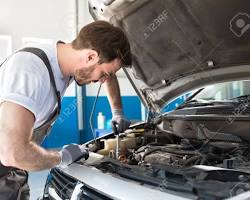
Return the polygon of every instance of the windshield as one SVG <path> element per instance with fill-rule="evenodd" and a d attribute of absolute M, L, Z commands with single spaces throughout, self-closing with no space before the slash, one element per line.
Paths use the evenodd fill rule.
<path fill-rule="evenodd" d="M 246 95 L 250 94 L 250 81 L 232 81 L 234 82 L 229 82 L 216 84 L 205 87 L 204 89 L 193 98 L 194 99 L 199 100 L 197 99 L 208 100 L 213 100 L 218 101 L 227 100 L 235 98 L 239 96 Z"/>
<path fill-rule="evenodd" d="M 237 97 L 250 94 L 250 80 L 247 80 L 243 81 L 233 81 L 211 85 L 204 87 L 204 89 L 199 92 L 196 96 L 192 98 L 192 101 L 198 100 L 215 101 L 220 101 L 233 99 Z M 196 90 L 190 92 L 177 98 L 165 106 L 161 111 L 161 113 L 169 112 L 169 111 L 173 110 L 184 103 L 189 96 L 190 96 L 199 90 L 200 89 L 196 89 Z"/>

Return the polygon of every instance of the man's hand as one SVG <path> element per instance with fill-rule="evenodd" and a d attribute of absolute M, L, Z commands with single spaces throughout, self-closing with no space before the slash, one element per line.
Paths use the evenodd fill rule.
<path fill-rule="evenodd" d="M 59 165 L 57 166 L 64 168 L 66 167 L 75 161 L 76 161 L 84 157 L 86 161 L 88 159 L 89 155 L 89 151 L 82 145 L 72 144 L 68 144 L 70 145 L 65 145 L 59 153 L 61 157 L 61 161 Z"/>
<path fill-rule="evenodd" d="M 123 132 L 127 129 L 128 129 L 131 123 L 130 121 L 125 118 L 124 117 L 122 113 L 122 110 L 120 109 L 114 109 L 112 112 L 113 117 L 112 118 L 111 123 L 116 122 L 118 125 L 118 130 L 119 132 Z"/>

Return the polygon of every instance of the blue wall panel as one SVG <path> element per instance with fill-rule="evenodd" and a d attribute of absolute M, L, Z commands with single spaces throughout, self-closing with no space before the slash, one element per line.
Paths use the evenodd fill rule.
<path fill-rule="evenodd" d="M 84 106 L 85 108 L 84 112 L 85 114 L 84 131 L 81 139 L 80 134 L 78 130 L 77 119 L 77 106 L 75 97 L 64 97 L 62 103 L 62 108 L 61 113 L 52 128 L 51 133 L 47 136 L 42 145 L 43 147 L 48 148 L 57 148 L 62 147 L 64 144 L 86 142 L 94 138 L 93 137 L 90 127 L 89 120 L 95 97 L 89 96 L 91 97 L 86 97 L 85 104 Z M 128 119 L 137 121 L 141 120 L 141 104 L 139 98 L 136 96 L 123 96 L 122 99 L 124 114 Z M 112 118 L 112 116 L 108 100 L 106 96 L 100 96 L 98 99 L 93 117 L 93 127 L 96 128 L 97 126 L 97 118 L 98 112 L 102 112 L 106 119 L 106 122 Z"/>
<path fill-rule="evenodd" d="M 51 133 L 47 136 L 42 145 L 43 147 L 48 148 L 56 148 L 61 147 L 66 144 L 73 143 L 78 143 L 80 142 L 80 138 L 77 125 L 77 110 L 76 97 L 64 97 L 62 103 L 62 107 L 60 116 L 58 118 L 52 128 Z"/>
<path fill-rule="evenodd" d="M 123 109 L 125 117 L 131 120 L 141 120 L 141 106 L 140 99 L 136 96 L 122 96 L 122 99 Z M 96 106 L 95 111 L 93 115 L 93 119 L 92 124 L 93 122 L 93 127 L 96 128 L 97 126 L 97 118 L 98 112 L 102 112 L 106 119 L 106 122 L 112 118 L 112 114 L 111 111 L 107 97 L 103 96 L 99 96 L 98 99 Z M 87 96 L 86 98 L 85 113 L 85 127 L 83 137 L 81 138 L 81 142 L 86 142 L 94 138 L 93 137 L 90 127 L 89 120 L 89 119 L 92 108 L 94 103 L 95 97 L 91 96 Z"/>

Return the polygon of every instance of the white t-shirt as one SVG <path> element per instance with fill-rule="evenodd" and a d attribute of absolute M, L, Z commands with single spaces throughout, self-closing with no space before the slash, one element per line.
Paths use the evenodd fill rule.
<path fill-rule="evenodd" d="M 39 57 L 34 54 L 27 52 L 17 52 L 8 58 L 7 62 L 4 63 L 0 68 L 0 104 L 4 101 L 8 101 L 13 102 L 20 105 L 24 107 L 33 113 L 35 117 L 35 121 L 34 128 L 36 128 L 43 124 L 48 118 L 51 114 L 57 104 L 57 100 L 54 93 L 55 93 L 50 81 L 49 74 L 47 68 L 43 62 Z M 54 45 L 42 44 L 34 46 L 43 50 L 47 55 L 51 65 L 55 80 L 57 89 L 60 91 L 61 96 L 63 96 L 67 87 L 69 84 L 69 77 L 64 77 L 59 66 L 57 58 L 57 52 L 56 43 L 52 44 Z"/>

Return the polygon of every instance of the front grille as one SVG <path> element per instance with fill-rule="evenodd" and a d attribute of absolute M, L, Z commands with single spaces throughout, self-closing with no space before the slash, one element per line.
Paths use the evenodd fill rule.
<path fill-rule="evenodd" d="M 75 188 L 77 184 L 80 184 L 79 180 L 76 179 L 64 173 L 64 172 L 57 168 L 53 168 L 50 173 L 49 178 L 47 182 L 47 187 L 50 187 L 54 189 L 57 194 L 61 199 L 66 200 L 70 199 Z M 78 196 L 80 200 L 112 200 L 111 198 L 107 197 L 104 195 L 95 190 L 90 188 L 86 185 L 82 184 L 79 195 Z M 49 194 L 49 199 L 54 199 L 50 196 Z"/>
<path fill-rule="evenodd" d="M 50 173 L 50 183 L 51 187 L 53 187 L 58 196 L 64 200 L 70 199 L 71 196 L 76 185 L 78 181 L 77 180 L 62 172 L 58 169 L 57 168 L 53 168 Z"/>
<path fill-rule="evenodd" d="M 106 195 L 101 194 L 98 192 L 86 186 L 82 186 L 81 189 L 80 200 L 112 200 L 111 198 L 104 196 Z"/>

